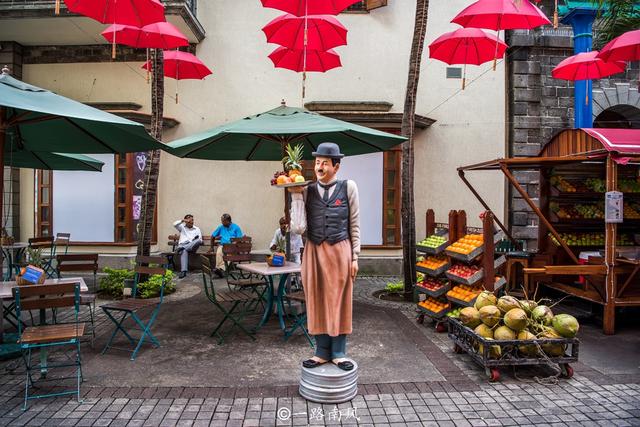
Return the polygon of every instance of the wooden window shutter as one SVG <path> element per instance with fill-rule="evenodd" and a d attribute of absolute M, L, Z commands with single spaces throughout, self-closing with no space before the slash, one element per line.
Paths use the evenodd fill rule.
<path fill-rule="evenodd" d="M 387 0 L 366 0 L 366 10 L 369 11 L 380 7 L 387 6 Z"/>

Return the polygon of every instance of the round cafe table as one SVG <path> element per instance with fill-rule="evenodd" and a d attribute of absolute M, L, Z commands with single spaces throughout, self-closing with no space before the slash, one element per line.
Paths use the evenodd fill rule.
<path fill-rule="evenodd" d="M 1 245 L 3 256 L 7 261 L 7 269 L 4 274 L 3 281 L 10 281 L 19 268 L 19 263 L 27 247 L 29 246 L 28 243 L 22 242 L 16 242 L 11 245 Z"/>

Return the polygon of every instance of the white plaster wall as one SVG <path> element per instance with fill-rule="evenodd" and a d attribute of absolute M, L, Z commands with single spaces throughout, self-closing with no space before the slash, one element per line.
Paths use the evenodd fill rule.
<path fill-rule="evenodd" d="M 467 209 L 473 223 L 481 208 L 457 176 L 456 167 L 504 155 L 505 101 L 504 67 L 499 63 L 497 70 L 485 72 L 491 65 L 467 68 L 468 89 L 460 92 L 461 81 L 445 79 L 445 64 L 428 59 L 428 43 L 444 32 L 454 30 L 456 26 L 447 22 L 471 0 L 453 0 L 446 2 L 431 2 L 419 92 L 417 113 L 438 120 L 431 128 L 416 135 L 416 205 L 418 236 L 424 235 L 424 211 L 434 207 L 438 220 L 445 221 L 449 209 Z M 280 12 L 261 8 L 257 1 L 218 0 L 198 2 L 198 17 L 207 31 L 207 38 L 198 45 L 197 54 L 215 73 L 203 81 L 183 81 L 179 82 L 180 104 L 174 102 L 175 80 L 166 80 L 165 114 L 181 121 L 180 127 L 165 132 L 165 141 L 181 137 L 278 106 L 282 98 L 291 106 L 300 106 L 300 75 L 287 70 L 275 69 L 267 56 L 276 46 L 267 44 L 260 28 Z M 284 199 L 281 191 L 270 189 L 267 181 L 279 166 L 278 162 L 218 162 L 182 159 L 163 154 L 161 167 L 158 226 L 160 241 L 172 231 L 171 222 L 188 212 L 195 215 L 197 224 L 207 233 L 216 226 L 222 213 L 228 211 L 247 234 L 252 235 L 258 247 L 266 247 L 282 213 Z M 367 14 L 343 14 L 338 17 L 349 30 L 349 45 L 335 49 L 342 57 L 343 67 L 324 74 L 310 74 L 307 85 L 307 101 L 386 101 L 394 103 L 392 111 L 401 112 L 405 95 L 408 61 L 414 22 L 414 3 L 406 0 L 389 0 L 389 5 Z M 149 111 L 150 88 L 138 63 L 106 63 L 25 65 L 23 71 L 25 80 L 81 101 L 129 101 L 141 104 Z M 501 214 L 504 201 L 503 180 L 496 174 L 487 174 L 480 180 L 473 180 L 488 193 L 488 201 Z"/>

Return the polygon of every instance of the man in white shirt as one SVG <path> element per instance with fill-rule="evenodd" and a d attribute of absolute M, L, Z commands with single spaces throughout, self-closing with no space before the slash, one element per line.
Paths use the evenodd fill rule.
<path fill-rule="evenodd" d="M 189 253 L 195 253 L 203 243 L 201 230 L 196 226 L 194 224 L 194 217 L 190 214 L 186 214 L 183 220 L 176 220 L 173 225 L 180 232 L 177 251 L 180 256 L 180 260 L 181 271 L 178 278 L 184 278 L 187 274 L 188 269 Z"/>
<path fill-rule="evenodd" d="M 279 228 L 275 232 L 269 248 L 273 251 L 278 250 L 286 251 L 286 235 L 289 225 L 285 217 L 281 217 L 279 221 Z M 303 246 L 302 236 L 291 231 L 290 234 L 290 249 L 292 260 L 300 265 L 300 250 Z"/>

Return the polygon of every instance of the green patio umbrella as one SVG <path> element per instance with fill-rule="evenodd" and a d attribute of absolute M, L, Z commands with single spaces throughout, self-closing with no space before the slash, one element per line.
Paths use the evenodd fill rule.
<path fill-rule="evenodd" d="M 0 144 L 3 148 L 7 136 L 14 142 L 14 149 L 23 149 L 40 152 L 84 153 L 118 153 L 146 151 L 165 147 L 149 135 L 143 125 L 94 108 L 56 94 L 44 89 L 24 83 L 8 75 L 5 68 L 0 78 Z"/>
<path fill-rule="evenodd" d="M 10 152 L 5 152 L 4 161 L 4 165 L 17 168 L 27 168 L 49 170 L 74 171 L 92 171 L 101 172 L 104 163 L 91 157 L 81 154 L 49 153 L 51 152 L 33 152 L 25 150 Z"/>
<path fill-rule="evenodd" d="M 288 143 L 302 143 L 304 147 L 304 159 L 310 159 L 318 144 L 329 141 L 340 145 L 341 152 L 348 156 L 384 151 L 404 142 L 406 138 L 320 115 L 302 108 L 288 107 L 284 104 L 277 108 L 174 141 L 168 144 L 171 154 L 181 157 L 216 160 L 265 160 L 274 161 L 283 159 L 284 149 Z"/>

